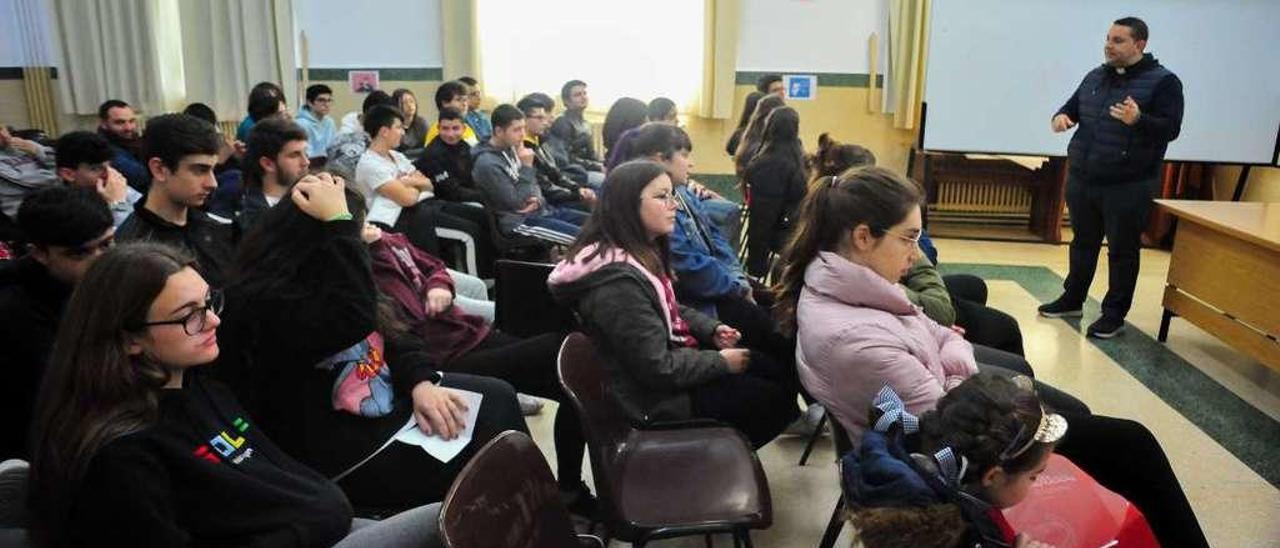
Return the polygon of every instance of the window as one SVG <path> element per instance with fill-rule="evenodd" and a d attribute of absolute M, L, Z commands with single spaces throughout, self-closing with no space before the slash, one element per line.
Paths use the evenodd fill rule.
<path fill-rule="evenodd" d="M 628 95 L 646 102 L 661 95 L 676 101 L 682 112 L 687 112 L 697 100 L 703 77 L 704 2 L 687 0 L 498 0 L 477 0 L 477 40 L 480 52 L 481 80 L 488 95 L 512 103 L 528 92 L 543 91 L 560 101 L 559 93 L 563 83 L 574 78 L 589 83 L 590 111 L 603 112 L 617 99 Z"/>

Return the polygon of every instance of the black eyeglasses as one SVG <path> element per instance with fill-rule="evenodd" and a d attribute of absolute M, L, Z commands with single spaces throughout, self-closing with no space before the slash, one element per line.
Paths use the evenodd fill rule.
<path fill-rule="evenodd" d="M 205 330 L 208 320 L 208 312 L 220 313 L 223 307 L 224 301 L 221 291 L 214 290 L 209 293 L 203 306 L 193 308 L 190 312 L 179 319 L 149 322 L 145 322 L 137 325 L 137 330 L 152 326 L 169 325 L 182 325 L 185 333 L 190 336 L 197 335 Z"/>

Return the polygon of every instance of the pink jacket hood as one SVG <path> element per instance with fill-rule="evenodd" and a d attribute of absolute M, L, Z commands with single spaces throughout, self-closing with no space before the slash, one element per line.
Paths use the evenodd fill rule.
<path fill-rule="evenodd" d="M 958 333 L 929 319 L 919 307 L 910 303 L 903 288 L 886 280 L 869 268 L 854 263 L 834 253 L 822 252 L 806 267 L 805 282 L 797 307 L 797 366 L 800 379 L 808 391 L 833 413 L 856 443 L 867 424 L 868 411 L 875 394 L 887 384 L 901 396 L 909 411 L 918 414 L 933 407 L 943 393 L 977 371 L 972 348 Z"/>

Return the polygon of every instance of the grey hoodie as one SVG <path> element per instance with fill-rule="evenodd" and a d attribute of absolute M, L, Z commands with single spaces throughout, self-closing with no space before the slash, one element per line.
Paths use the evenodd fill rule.
<path fill-rule="evenodd" d="M 525 166 L 520 163 L 514 151 L 510 149 L 501 150 L 494 148 L 490 142 L 484 142 L 472 148 L 473 165 L 472 172 L 472 179 L 484 196 L 486 206 L 497 213 L 500 230 L 507 234 L 513 233 L 516 227 L 522 224 L 528 215 L 516 212 L 524 207 L 529 197 L 536 197 L 545 204 L 545 200 L 536 181 L 536 169 L 531 166 Z M 531 214 L 539 216 L 544 211 L 540 209 Z"/>

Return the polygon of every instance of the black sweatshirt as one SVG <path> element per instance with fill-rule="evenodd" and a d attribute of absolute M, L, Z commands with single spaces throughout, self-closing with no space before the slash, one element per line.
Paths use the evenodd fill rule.
<path fill-rule="evenodd" d="M 483 196 L 471 177 L 472 169 L 471 147 L 463 140 L 454 145 L 447 144 L 440 138 L 436 136 L 426 148 L 421 158 L 414 164 L 416 168 L 429 178 L 433 182 L 435 195 L 441 199 L 457 202 L 482 202 Z"/>
<path fill-rule="evenodd" d="M 217 371 L 229 382 L 267 432 L 284 450 L 329 477 L 336 476 L 374 452 L 408 422 L 411 412 L 410 390 L 420 382 L 437 382 L 440 378 L 421 342 L 410 335 L 381 332 L 385 342 L 385 362 L 390 366 L 395 398 L 392 411 L 380 417 L 366 417 L 333 409 L 332 398 L 337 372 L 318 368 L 316 364 L 366 339 L 375 330 L 377 290 L 373 280 L 367 247 L 360 239 L 355 221 L 314 222 L 314 232 L 296 240 L 307 257 L 296 273 L 259 272 L 253 280 L 228 286 L 219 334 L 221 350 Z"/>
<path fill-rule="evenodd" d="M 288 456 L 269 440 L 226 388 L 205 378 L 196 370 L 188 370 L 183 388 L 164 390 L 159 403 L 159 424 L 109 442 L 94 455 L 72 505 L 69 532 L 77 545 L 164 546 L 233 546 L 289 547 L 330 546 L 345 536 L 351 527 L 352 509 L 342 491 L 332 482 Z"/>
<path fill-rule="evenodd" d="M 27 440 L 37 392 L 54 342 L 59 322 L 73 288 L 51 276 L 47 269 L 32 257 L 29 256 L 0 265 L 0 354 L 0 370 L 6 379 L 0 392 L 0 415 L 0 431 L 5 433 L 0 443 L 0 460 L 11 458 L 27 458 Z"/>

